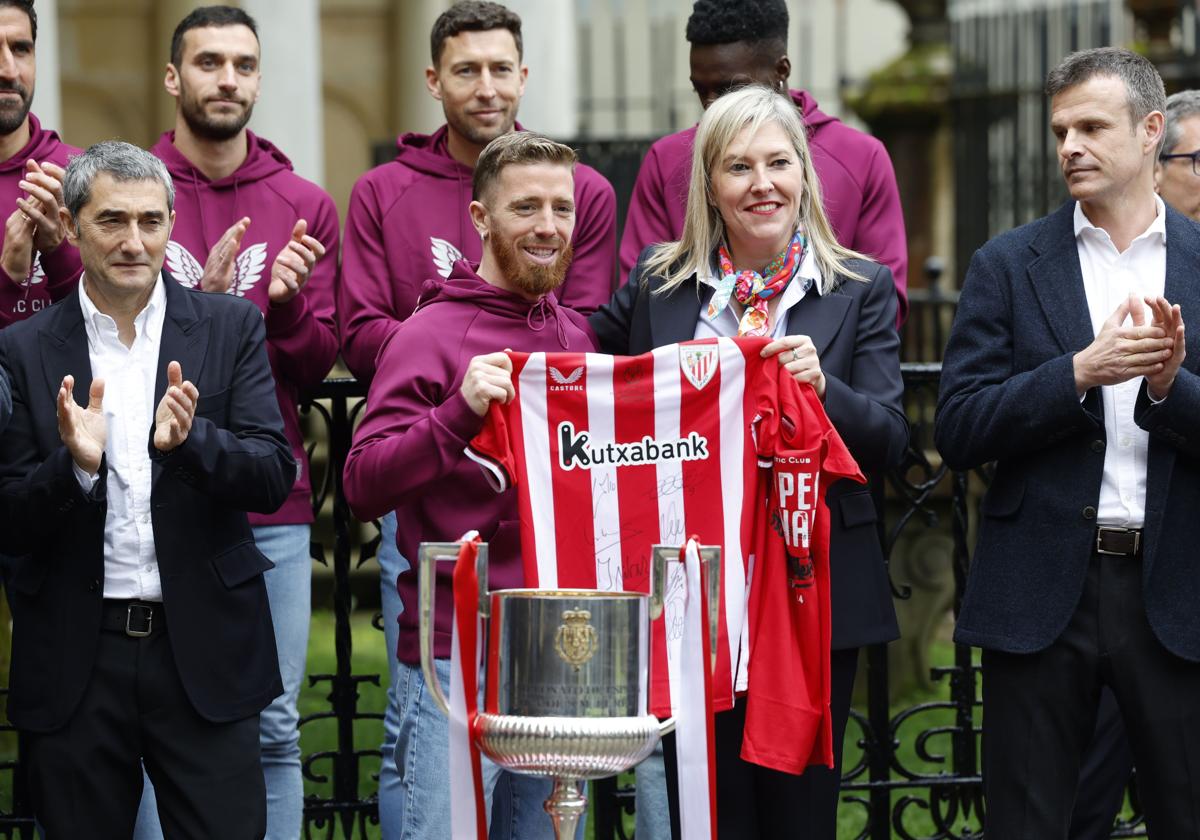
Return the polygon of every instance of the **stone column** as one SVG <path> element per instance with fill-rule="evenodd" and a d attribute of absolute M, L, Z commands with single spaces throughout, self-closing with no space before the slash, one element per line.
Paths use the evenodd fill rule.
<path fill-rule="evenodd" d="M 57 0 L 40 0 L 36 7 L 38 19 L 38 34 L 36 47 L 37 71 L 33 108 L 44 128 L 55 130 L 62 134 L 61 88 L 60 77 Z"/>
<path fill-rule="evenodd" d="M 262 88 L 250 125 L 252 130 L 277 144 L 291 160 L 296 172 L 306 178 L 320 184 L 324 177 L 324 129 L 322 113 L 323 93 L 321 71 L 319 0 L 243 0 L 242 6 L 257 22 L 262 54 Z"/>
<path fill-rule="evenodd" d="M 529 68 L 528 82 L 519 112 L 519 120 L 529 128 L 559 139 L 574 139 L 578 130 L 578 113 L 577 30 L 574 4 L 557 0 L 507 0 L 505 5 L 521 16 L 524 53 L 524 62 Z"/>
<path fill-rule="evenodd" d="M 425 87 L 424 71 L 431 63 L 429 33 L 438 15 L 451 5 L 449 0 L 393 0 L 391 69 L 393 105 L 398 133 L 413 131 L 432 132 L 444 122 L 441 104 L 430 97 Z"/>

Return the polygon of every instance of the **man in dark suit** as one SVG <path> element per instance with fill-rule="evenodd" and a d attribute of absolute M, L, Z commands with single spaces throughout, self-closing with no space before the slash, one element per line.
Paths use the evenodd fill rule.
<path fill-rule="evenodd" d="M 271 563 L 255 548 L 245 513 L 274 511 L 288 495 L 296 469 L 283 431 L 264 344 L 264 322 L 256 306 L 239 298 L 186 291 L 160 271 L 174 216 L 171 179 L 157 158 L 126 143 L 100 143 L 72 160 L 65 175 L 63 219 L 85 267 L 79 289 L 56 305 L 0 333 L 0 357 L 12 378 L 14 417 L 0 441 L 0 539 L 5 550 L 22 554 L 12 582 L 14 626 L 9 717 L 23 734 L 34 810 L 48 838 L 130 837 L 142 786 L 142 760 L 155 784 L 168 837 L 260 838 L 265 828 L 265 798 L 258 746 L 258 712 L 282 690 L 262 573 Z"/>
<path fill-rule="evenodd" d="M 1059 159 L 1073 201 L 1051 215 L 991 240 L 971 261 L 945 358 L 936 433 L 937 445 L 952 468 L 965 469 L 995 460 L 996 474 L 982 505 L 978 538 L 955 639 L 984 648 L 984 772 L 988 838 L 1066 838 L 1083 752 L 1093 732 L 1101 686 L 1111 686 L 1129 733 L 1151 836 L 1200 838 L 1200 621 L 1195 620 L 1200 591 L 1200 438 L 1200 385 L 1194 354 L 1187 359 L 1184 321 L 1200 313 L 1200 226 L 1163 204 L 1154 193 L 1154 166 L 1163 132 L 1164 91 L 1161 79 L 1146 59 L 1124 50 L 1106 48 L 1073 54 L 1049 74 L 1046 85 Z"/>

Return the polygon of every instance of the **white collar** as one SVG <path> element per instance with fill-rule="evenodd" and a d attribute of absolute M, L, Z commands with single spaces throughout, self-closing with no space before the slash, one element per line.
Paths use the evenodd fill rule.
<path fill-rule="evenodd" d="M 87 278 L 86 274 L 81 277 L 79 285 L 79 297 L 82 314 L 90 344 L 94 344 L 98 340 L 102 330 L 116 331 L 115 320 L 99 310 L 91 299 L 87 289 Z M 148 302 L 134 318 L 135 336 L 144 334 L 148 320 L 160 310 L 165 308 L 166 298 L 163 278 L 160 272 L 155 281 L 154 287 Z"/>
<path fill-rule="evenodd" d="M 1165 214 L 1166 210 L 1164 202 L 1159 195 L 1155 194 L 1154 198 L 1156 215 L 1145 231 L 1133 240 L 1133 242 L 1159 235 L 1164 243 L 1166 239 Z M 1107 231 L 1094 225 L 1087 217 L 1082 208 L 1082 204 L 1076 201 L 1073 216 L 1074 234 L 1077 239 L 1086 231 L 1093 231 L 1098 232 L 1086 234 L 1090 236 L 1099 236 L 1111 240 Z"/>

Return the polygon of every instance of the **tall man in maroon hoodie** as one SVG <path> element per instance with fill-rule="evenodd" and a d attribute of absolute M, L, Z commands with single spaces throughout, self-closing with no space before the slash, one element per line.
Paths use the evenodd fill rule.
<path fill-rule="evenodd" d="M 789 94 L 809 129 L 813 163 L 821 182 L 826 213 L 841 244 L 868 255 L 891 268 L 898 294 L 898 321 L 902 323 L 907 313 L 906 281 L 907 249 L 903 217 L 892 163 L 881 142 L 820 111 L 814 98 L 806 91 L 786 88 L 792 65 L 787 55 L 788 11 L 786 0 L 696 0 L 687 25 L 692 85 L 705 109 L 723 92 L 748 83 L 760 83 Z M 620 243 L 621 278 L 626 278 L 645 246 L 679 239 L 683 226 L 695 131 L 694 127 L 660 139 L 651 147 L 639 171 Z"/>
<path fill-rule="evenodd" d="M 36 78 L 35 48 L 37 19 L 32 0 L 0 0 L 0 218 L 5 219 L 0 257 L 0 328 L 25 318 L 68 294 L 75 287 L 82 269 L 77 249 L 65 241 L 65 230 L 58 213 L 62 200 L 61 183 L 68 157 L 81 151 L 61 142 L 56 132 L 44 130 L 30 110 Z"/>
<path fill-rule="evenodd" d="M 166 163 L 175 183 L 177 219 L 166 253 L 167 268 L 183 285 L 244 297 L 257 304 L 265 317 L 268 350 L 285 431 L 300 469 L 289 498 L 275 514 L 249 516 L 257 546 L 277 565 L 265 575 L 285 691 L 261 715 L 261 746 L 268 801 L 267 838 L 295 838 L 300 835 L 303 800 L 296 701 L 304 672 L 310 612 L 310 524 L 313 519 L 307 461 L 297 413 L 298 394 L 321 381 L 335 360 L 337 349 L 334 303 L 338 230 L 335 204 L 321 188 L 293 173 L 290 161 L 274 145 L 245 129 L 260 90 L 259 47 L 255 23 L 243 10 L 226 6 L 198 7 L 178 24 L 173 36 L 164 87 L 177 100 L 175 129 L 164 133 L 151 151 Z M 140 825 L 138 839 L 148 836 Z"/>
<path fill-rule="evenodd" d="M 475 528 L 489 544 L 489 580 L 496 589 L 522 585 L 517 503 L 513 489 L 497 494 L 463 448 L 480 431 L 490 401 L 511 398 L 511 364 L 502 350 L 589 352 L 594 346 L 583 316 L 557 303 L 552 293 L 566 277 L 576 221 L 575 154 L 571 149 L 529 132 L 506 133 L 485 147 L 474 173 L 470 215 L 474 234 L 485 243 L 479 266 L 456 261 L 448 278 L 434 277 L 424 288 L 420 308 L 390 335 L 380 352 L 378 370 L 345 467 L 344 488 L 355 515 L 367 521 L 395 509 L 400 552 L 412 558 L 420 542 L 455 540 Z M 385 835 L 420 840 L 449 837 L 450 816 L 447 719 L 432 703 L 422 675 L 417 639 L 415 569 L 399 576 L 399 590 L 407 608 L 400 614 L 399 659 L 400 726 L 395 756 L 403 790 L 381 788 L 380 797 L 395 796 L 388 806 L 394 821 L 385 826 Z M 507 818 L 493 821 L 491 836 L 524 840 L 554 837 L 541 805 L 550 788 L 546 780 L 509 774 L 485 760 L 485 790 L 497 793 L 490 812 Z M 435 654 L 441 680 L 449 681 L 451 602 L 451 569 L 439 570 L 439 593 L 435 613 Z M 508 785 L 495 785 L 505 775 Z"/>
<path fill-rule="evenodd" d="M 376 371 L 376 357 L 386 338 L 414 311 L 426 278 L 448 278 L 460 257 L 477 264 L 484 250 L 468 213 L 473 172 L 483 146 L 496 137 L 522 127 L 515 121 L 528 70 L 522 64 L 521 20 L 516 14 L 498 3 L 472 1 L 456 3 L 438 18 L 431 31 L 431 63 L 424 80 L 431 96 L 442 103 L 446 123 L 432 135 L 410 133 L 399 137 L 397 158 L 362 175 L 353 190 L 347 215 L 338 312 L 344 360 L 359 380 L 369 381 Z M 557 294 L 558 301 L 585 314 L 609 301 L 616 277 L 615 193 L 607 180 L 593 169 L 579 164 L 575 169 L 574 259 Z M 408 565 L 397 549 L 395 517 L 389 514 L 382 519 L 379 557 L 384 622 L 389 650 L 396 649 L 397 617 L 401 608 L 395 587 L 397 575 Z M 395 815 L 391 807 L 399 795 L 397 776 L 385 761 L 380 780 L 380 817 L 385 839 L 394 836 Z M 395 745 L 397 724 L 396 673 L 391 673 L 382 752 L 388 756 Z"/>

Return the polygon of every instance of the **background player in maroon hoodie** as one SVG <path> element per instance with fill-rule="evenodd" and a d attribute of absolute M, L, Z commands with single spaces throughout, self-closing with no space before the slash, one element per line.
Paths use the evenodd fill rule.
<path fill-rule="evenodd" d="M 907 250 L 904 223 L 894 171 L 886 150 L 879 141 L 820 111 L 814 98 L 806 91 L 786 88 L 792 65 L 787 55 L 788 8 L 784 0 L 697 0 L 687 23 L 692 85 L 705 109 L 719 96 L 732 88 L 754 82 L 788 92 L 808 127 L 813 162 L 821 183 L 826 213 L 841 245 L 867 255 L 890 268 L 898 293 L 898 326 L 907 314 L 906 280 Z M 678 240 L 682 232 L 691 164 L 691 153 L 696 127 L 660 139 L 651 147 L 639 171 L 621 241 L 620 256 L 622 278 L 626 280 L 641 251 L 649 245 Z"/>
<path fill-rule="evenodd" d="M 575 210 L 572 170 L 576 155 L 568 148 L 528 132 L 508 133 L 489 144 L 479 159 L 470 209 L 474 233 L 486 244 L 477 270 L 463 260 L 455 263 L 448 279 L 434 277 L 423 290 L 421 307 L 393 333 L 380 352 L 378 371 L 344 471 L 346 497 L 357 517 L 367 520 L 396 509 L 400 551 L 411 558 L 420 542 L 457 540 L 468 529 L 477 529 L 489 545 L 489 582 L 494 589 L 523 585 L 516 491 L 495 492 L 476 463 L 463 454 L 467 443 L 481 430 L 489 401 L 511 397 L 511 363 L 502 350 L 588 352 L 595 348 L 583 316 L 557 304 L 552 292 L 562 281 L 570 262 Z M 411 840 L 439 840 L 449 836 L 450 814 L 447 718 L 434 706 L 424 685 L 417 642 L 415 569 L 399 576 L 399 587 L 405 603 L 398 651 L 401 706 L 395 757 L 403 786 L 380 789 L 380 807 L 393 815 L 383 834 Z M 540 807 L 550 788 L 548 780 L 510 774 L 484 759 L 484 781 L 488 794 L 505 789 L 514 801 L 494 801 L 493 813 L 509 813 L 511 818 L 492 823 L 491 837 L 530 840 L 553 837 L 552 825 Z M 448 685 L 451 605 L 450 566 L 440 571 L 434 642 L 438 673 Z M 495 786 L 506 775 L 508 786 Z"/>
<path fill-rule="evenodd" d="M 388 336 L 414 311 L 426 278 L 449 278 L 457 259 L 478 263 L 484 248 L 468 214 L 474 166 L 487 142 L 520 127 L 515 121 L 528 70 L 522 64 L 521 18 L 501 4 L 472 0 L 455 4 L 437 19 L 431 33 L 432 65 L 425 72 L 429 94 L 442 103 L 446 123 L 432 135 L 406 134 L 399 139 L 397 158 L 362 175 L 353 189 L 347 214 L 338 311 L 343 357 L 351 371 L 364 382 L 375 374 L 377 353 Z M 606 179 L 588 166 L 575 166 L 574 256 L 562 286 L 556 292 L 559 302 L 586 314 L 608 301 L 616 279 L 615 193 Z M 379 557 L 384 622 L 389 650 L 396 649 L 397 617 L 402 607 L 396 595 L 396 577 L 408 564 L 398 552 L 395 518 L 390 513 L 382 518 Z M 380 815 L 384 838 L 392 839 L 397 817 L 391 807 L 400 794 L 394 769 L 385 762 L 380 777 Z M 390 756 L 397 738 L 396 672 L 390 673 L 383 753 Z"/>
<path fill-rule="evenodd" d="M 432 64 L 425 72 L 429 94 L 442 103 L 446 123 L 432 135 L 410 133 L 399 137 L 397 158 L 362 175 L 353 190 L 347 215 L 339 315 L 344 359 L 357 378 L 370 379 L 379 348 L 395 326 L 413 312 L 425 278 L 449 276 L 452 264 L 462 257 L 477 263 L 483 251 L 467 213 L 473 169 L 483 147 L 498 135 L 523 128 L 515 121 L 528 69 L 522 65 L 521 20 L 515 13 L 496 3 L 464 0 L 438 17 L 431 34 Z M 606 179 L 590 167 L 579 165 L 575 173 L 577 219 L 574 260 L 558 295 L 559 302 L 587 314 L 609 301 L 615 281 L 615 193 Z"/>
<path fill-rule="evenodd" d="M 288 159 L 270 143 L 245 129 L 260 90 L 259 45 L 254 21 L 238 8 L 218 6 L 195 9 L 175 29 L 165 81 L 166 90 L 177 100 L 175 129 L 165 133 L 151 151 L 166 163 L 175 183 L 177 219 L 166 253 L 166 269 L 182 285 L 249 298 L 259 306 L 265 318 L 268 350 L 285 431 L 300 469 L 289 498 L 275 515 L 250 515 L 256 544 L 277 566 L 265 574 L 285 691 L 262 714 L 262 758 L 268 798 L 268 838 L 295 838 L 300 835 L 303 800 L 296 701 L 304 671 L 310 611 L 310 524 L 313 519 L 307 461 L 296 408 L 300 392 L 322 381 L 337 354 L 334 303 L 338 231 L 335 204 L 321 188 L 295 174 Z"/>
<path fill-rule="evenodd" d="M 65 230 L 58 213 L 62 198 L 61 181 L 68 157 L 81 151 L 61 142 L 56 132 L 43 129 L 35 116 L 29 112 L 36 82 L 35 49 L 37 22 L 32 0 L 0 0 L 0 205 L 0 219 L 4 219 L 3 246 L 0 252 L 0 327 L 25 318 L 71 292 L 82 270 L 78 251 L 64 240 Z"/>

